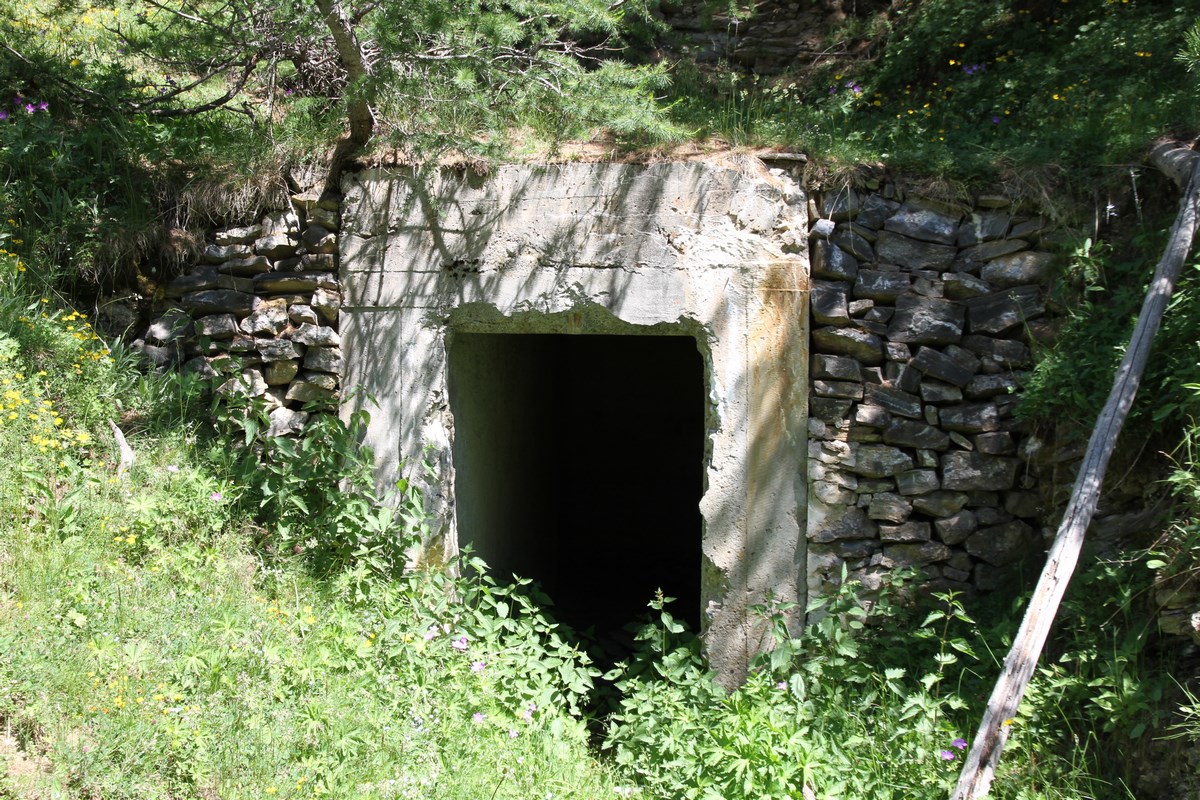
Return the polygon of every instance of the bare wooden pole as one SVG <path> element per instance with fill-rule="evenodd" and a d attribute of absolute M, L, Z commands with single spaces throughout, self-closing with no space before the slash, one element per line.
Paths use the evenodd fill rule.
<path fill-rule="evenodd" d="M 1154 338 L 1177 279 L 1191 248 L 1200 218 L 1200 155 L 1186 148 L 1159 145 L 1150 156 L 1153 163 L 1179 184 L 1188 181 L 1166 250 L 1160 260 L 1108 398 L 1094 428 L 1066 510 L 1044 568 L 973 741 L 951 800 L 980 800 L 986 797 L 1017 709 L 1038 660 L 1080 554 L 1085 532 L 1096 510 L 1105 471 L 1121 429 L 1134 400 Z"/>

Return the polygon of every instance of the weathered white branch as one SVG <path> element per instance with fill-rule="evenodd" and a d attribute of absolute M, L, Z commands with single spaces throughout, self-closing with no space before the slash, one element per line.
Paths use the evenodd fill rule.
<path fill-rule="evenodd" d="M 117 445 L 119 453 L 119 460 L 117 468 L 117 477 L 123 477 L 133 465 L 136 457 L 134 452 L 127 442 L 121 430 L 115 423 L 110 420 L 109 425 Z"/>

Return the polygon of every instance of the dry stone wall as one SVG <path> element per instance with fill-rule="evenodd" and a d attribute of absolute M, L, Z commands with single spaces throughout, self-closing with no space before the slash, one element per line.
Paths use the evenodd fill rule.
<path fill-rule="evenodd" d="M 829 191 L 809 202 L 811 252 L 807 547 L 809 595 L 818 597 L 840 579 L 843 567 L 869 587 L 896 567 L 918 567 L 940 587 L 973 590 L 1001 586 L 1008 568 L 1042 552 L 1043 542 L 1036 448 L 1013 412 L 1032 363 L 1030 344 L 1045 318 L 1042 284 L 1054 262 L 1047 249 L 1045 219 L 1018 213 L 999 196 L 980 196 L 971 207 L 954 207 L 914 196 L 891 183 L 874 190 Z M 270 409 L 270 436 L 300 432 L 312 411 L 338 404 L 343 363 L 337 317 L 342 300 L 338 271 L 340 215 L 338 201 L 300 193 L 288 209 L 267 213 L 254 225 L 216 230 L 196 267 L 164 287 L 168 306 L 135 344 L 155 366 L 176 365 L 218 379 L 221 390 L 263 398 Z"/>
<path fill-rule="evenodd" d="M 133 345 L 157 368 L 181 363 L 184 369 L 212 378 L 225 377 L 217 391 L 263 398 L 269 409 L 269 436 L 293 434 L 303 429 L 312 410 L 335 409 L 339 397 L 342 356 L 338 324 L 341 293 L 338 271 L 339 204 L 336 199 L 301 193 L 292 197 L 292 207 L 267 213 L 254 225 L 216 230 L 194 269 L 170 281 L 163 290 L 169 305 Z"/>
<path fill-rule="evenodd" d="M 1037 480 L 1028 462 L 1036 445 L 1012 414 L 1031 365 L 1030 338 L 1046 315 L 1041 286 L 1055 258 L 1039 248 L 1046 220 L 1018 215 L 1002 197 L 981 197 L 968 209 L 905 196 L 895 184 L 873 192 L 827 192 L 812 209 L 812 351 L 809 435 L 809 595 L 819 596 L 840 579 L 843 567 L 870 588 L 883 572 L 900 567 L 918 567 L 939 587 L 966 591 L 997 588 L 1011 566 L 1043 551 Z"/>

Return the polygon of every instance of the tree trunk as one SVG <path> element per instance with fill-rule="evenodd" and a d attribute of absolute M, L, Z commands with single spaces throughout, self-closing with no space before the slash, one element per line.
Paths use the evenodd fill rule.
<path fill-rule="evenodd" d="M 1107 401 L 1094 427 L 1069 503 L 1023 621 L 1004 664 L 951 799 L 955 800 L 979 800 L 987 796 L 1007 736 L 1079 557 L 1085 533 L 1095 511 L 1105 471 L 1138 388 L 1153 341 L 1179 273 L 1191 249 L 1200 216 L 1200 153 L 1163 143 L 1152 151 L 1151 162 L 1179 184 L 1188 181 L 1166 250 L 1159 263 Z"/>
<path fill-rule="evenodd" d="M 371 64 L 365 56 L 352 22 L 345 14 L 338 0 L 314 0 L 315 5 L 321 14 L 330 32 L 340 63 L 347 71 L 347 89 L 352 93 L 362 88 L 355 87 L 371 75 Z M 375 116 L 368 100 L 362 97 L 349 99 L 346 106 L 349 125 L 349 134 L 339 140 L 331 157 L 325 188 L 336 192 L 344 163 L 355 153 L 365 147 L 374 133 Z"/>

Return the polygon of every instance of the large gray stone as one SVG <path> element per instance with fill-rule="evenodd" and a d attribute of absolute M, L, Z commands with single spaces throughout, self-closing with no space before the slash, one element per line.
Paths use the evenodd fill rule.
<path fill-rule="evenodd" d="M 976 375 L 964 386 L 963 390 L 967 398 L 974 400 L 983 400 L 998 396 L 1015 394 L 1020 389 L 1020 383 L 1014 374 L 994 374 L 992 375 Z"/>
<path fill-rule="evenodd" d="M 883 361 L 882 340 L 875 334 L 853 327 L 836 328 L 831 327 L 814 330 L 812 336 L 814 350 L 823 353 L 850 356 L 865 364 L 876 365 Z"/>
<path fill-rule="evenodd" d="M 254 253 L 272 259 L 278 259 L 293 255 L 297 249 L 297 245 L 294 239 L 285 233 L 273 233 L 262 237 L 254 242 Z"/>
<path fill-rule="evenodd" d="M 826 543 L 842 540 L 875 539 L 878 532 L 878 525 L 869 519 L 865 511 L 859 507 L 850 506 L 832 509 L 815 531 L 811 531 L 808 536 L 809 540 L 815 543 Z"/>
<path fill-rule="evenodd" d="M 232 339 L 239 331 L 237 319 L 231 314 L 207 315 L 196 320 L 195 332 L 197 336 L 204 337 L 215 340 L 225 340 Z"/>
<path fill-rule="evenodd" d="M 812 256 L 811 273 L 814 278 L 821 278 L 846 281 L 853 281 L 858 272 L 858 261 L 847 252 L 825 240 L 816 240 L 812 246 Z"/>
<path fill-rule="evenodd" d="M 859 403 L 855 409 L 854 418 L 854 423 L 873 428 L 882 428 L 886 426 L 890 420 L 890 416 L 886 410 L 879 406 Z"/>
<path fill-rule="evenodd" d="M 969 329 L 972 333 L 993 334 L 1005 333 L 1027 322 L 1043 315 L 1045 311 L 1039 289 L 1035 286 L 1024 286 L 967 300 Z"/>
<path fill-rule="evenodd" d="M 303 364 L 306 369 L 336 374 L 340 374 L 343 368 L 343 360 L 340 348 L 332 347 L 312 347 L 306 352 Z"/>
<path fill-rule="evenodd" d="M 821 216 L 840 222 L 851 219 L 858 211 L 860 207 L 860 199 L 858 193 L 853 188 L 845 187 L 838 190 L 826 192 L 821 199 Z"/>
<path fill-rule="evenodd" d="M 256 288 L 259 292 L 274 293 L 310 292 L 318 288 L 337 288 L 330 284 L 336 280 L 326 272 L 297 272 L 295 273 L 269 273 L 256 276 L 255 281 Z M 314 296 L 314 307 L 319 307 Z"/>
<path fill-rule="evenodd" d="M 211 245 L 206 248 L 203 255 L 205 262 L 212 264 L 218 264 L 233 259 L 246 257 L 253 254 L 251 246 L 243 244 L 232 244 L 228 245 Z"/>
<path fill-rule="evenodd" d="M 297 359 L 304 355 L 304 347 L 286 339 L 258 339 L 254 342 L 256 350 L 265 362 Z"/>
<path fill-rule="evenodd" d="M 999 257 L 990 261 L 982 267 L 981 278 L 999 287 L 1013 287 L 1022 285 L 1040 283 L 1048 277 L 1055 260 L 1052 254 L 1041 252 L 1027 251 Z"/>
<path fill-rule="evenodd" d="M 911 503 L 898 494 L 887 492 L 873 494 L 867 509 L 867 514 L 870 519 L 887 521 L 893 523 L 901 523 L 907 520 L 911 514 L 913 508 Z"/>
<path fill-rule="evenodd" d="M 919 399 L 914 395 L 897 388 L 876 384 L 867 383 L 864 398 L 870 404 L 880 406 L 893 414 L 918 420 L 921 416 L 921 404 Z"/>
<path fill-rule="evenodd" d="M 260 224 L 251 226 L 230 228 L 214 232 L 214 240 L 217 245 L 222 246 L 245 244 L 250 244 L 261 236 L 262 228 Z"/>
<path fill-rule="evenodd" d="M 342 300 L 340 292 L 331 289 L 317 288 L 312 297 L 311 306 L 328 322 L 336 324 Z"/>
<path fill-rule="evenodd" d="M 978 527 L 978 522 L 974 513 L 968 509 L 964 509 L 956 513 L 941 519 L 934 520 L 934 528 L 938 537 L 943 543 L 953 546 L 963 543 Z"/>
<path fill-rule="evenodd" d="M 1018 461 L 1012 458 L 960 451 L 948 453 L 942 456 L 942 484 L 945 489 L 960 491 L 982 490 L 987 491 L 1005 491 L 1013 488 L 1015 484 Z"/>
<path fill-rule="evenodd" d="M 900 203 L 886 199 L 877 194 L 869 194 L 862 202 L 862 206 L 855 220 L 856 224 L 875 230 L 882 228 L 886 220 L 895 214 L 900 207 Z"/>
<path fill-rule="evenodd" d="M 172 278 L 164 287 L 164 296 L 168 298 L 179 298 L 186 294 L 218 288 L 218 274 L 213 266 L 203 266 L 192 272 Z"/>
<path fill-rule="evenodd" d="M 295 380 L 289 385 L 286 395 L 287 400 L 309 404 L 324 405 L 335 403 L 337 399 L 337 394 L 335 390 L 327 389 L 310 382 L 302 380 Z"/>
<path fill-rule="evenodd" d="M 215 314 L 230 313 L 240 316 L 244 316 L 252 312 L 260 302 L 259 298 L 253 295 L 232 290 L 214 289 L 185 294 L 182 298 L 182 303 L 196 316 Z"/>
<path fill-rule="evenodd" d="M 953 432 L 970 434 L 985 433 L 998 430 L 1000 426 L 999 410 L 994 403 L 979 403 L 944 407 L 939 410 L 939 417 L 942 428 Z"/>
<path fill-rule="evenodd" d="M 240 277 L 251 277 L 271 271 L 271 261 L 263 255 L 226 260 L 218 266 L 218 272 Z"/>
<path fill-rule="evenodd" d="M 812 358 L 811 377 L 815 379 L 822 379 L 862 381 L 862 369 L 860 363 L 853 358 L 824 354 L 814 354 Z"/>
<path fill-rule="evenodd" d="M 980 262 L 985 262 L 1024 250 L 1029 247 L 1029 243 L 1023 240 L 1010 238 L 979 244 L 962 251 L 959 256 L 967 261 Z M 996 286 L 1005 286 L 1002 282 L 997 282 Z M 984 267 L 982 271 L 987 272 L 989 267 Z"/>
<path fill-rule="evenodd" d="M 919 421 L 909 419 L 907 420 L 892 420 L 883 431 L 883 439 L 884 443 L 897 446 L 936 450 L 944 450 L 948 448 L 950 443 L 950 436 L 937 428 Z"/>
<path fill-rule="evenodd" d="M 240 326 L 245 333 L 252 335 L 259 335 L 276 336 L 285 330 L 289 323 L 287 311 L 287 303 L 279 300 L 262 301 L 256 310 L 241 321 Z"/>
<path fill-rule="evenodd" d="M 859 400 L 863 398 L 863 383 L 851 381 L 833 381 L 816 379 L 811 382 L 813 394 L 819 397 Z"/>
<path fill-rule="evenodd" d="M 979 335 L 968 335 L 963 338 L 962 345 L 976 355 L 989 357 L 1000 364 L 1011 369 L 1025 367 L 1031 364 L 1031 353 L 1029 347 L 1023 343 L 1012 339 L 1004 339 Z"/>
<path fill-rule="evenodd" d="M 1007 234 L 1011 221 L 1010 214 L 990 210 L 978 213 L 974 213 L 962 223 L 957 233 L 956 244 L 960 247 L 969 247 L 980 243 L 1003 238 Z"/>
<path fill-rule="evenodd" d="M 881 478 L 893 476 L 901 472 L 911 469 L 913 465 L 912 457 L 906 453 L 894 447 L 870 444 L 858 445 L 856 453 L 855 464 L 846 466 L 848 470 L 862 476 L 869 478 Z"/>
<path fill-rule="evenodd" d="M 931 540 L 931 528 L 929 522 L 912 521 L 894 525 L 880 524 L 880 540 L 884 542 L 926 542 Z"/>
<path fill-rule="evenodd" d="M 275 437 L 291 435 L 302 431 L 309 417 L 309 412 L 289 409 L 285 407 L 280 407 L 268 413 L 269 425 L 265 433 L 266 437 Z"/>
<path fill-rule="evenodd" d="M 277 386 L 290 383 L 298 374 L 300 365 L 297 359 L 268 361 L 264 367 L 264 379 L 269 386 Z"/>
<path fill-rule="evenodd" d="M 969 554 L 994 566 L 1003 566 L 1017 562 L 1041 550 L 1039 538 L 1034 530 L 1027 524 L 1018 519 L 1004 524 L 978 529 L 965 540 L 964 547 Z"/>
<path fill-rule="evenodd" d="M 897 474 L 896 479 L 898 492 L 903 496 L 910 497 L 932 493 L 940 488 L 940 481 L 936 470 L 930 469 L 916 469 Z"/>
<path fill-rule="evenodd" d="M 914 239 L 946 245 L 954 245 L 958 232 L 958 219 L 932 210 L 914 206 L 906 203 L 891 217 L 884 222 L 884 230 Z"/>
<path fill-rule="evenodd" d="M 301 324 L 292 335 L 293 340 L 302 344 L 320 347 L 335 347 L 341 345 L 341 340 L 337 331 L 330 327 L 308 324 Z"/>
<path fill-rule="evenodd" d="M 843 226 L 831 239 L 832 243 L 862 261 L 870 262 L 874 261 L 875 255 L 871 244 L 863 235 Z"/>
<path fill-rule="evenodd" d="M 958 387 L 965 386 L 970 380 L 974 371 L 966 368 L 960 360 L 930 347 L 919 347 L 917 354 L 910 363 L 913 368 L 928 376 Z"/>
<path fill-rule="evenodd" d="M 876 255 L 881 262 L 892 263 L 911 269 L 926 269 L 944 271 L 954 260 L 958 250 L 953 246 L 921 241 L 883 230 L 875 244 Z"/>
<path fill-rule="evenodd" d="M 848 299 L 849 287 L 847 283 L 815 280 L 811 283 L 810 292 L 810 306 L 813 320 L 816 324 L 823 325 L 843 326 L 849 324 L 851 320 L 848 308 Z"/>
<path fill-rule="evenodd" d="M 938 298 L 901 296 L 896 299 L 896 310 L 887 334 L 889 340 L 912 344 L 941 345 L 959 342 L 962 335 L 965 318 L 965 307 L 953 301 Z"/>
<path fill-rule="evenodd" d="M 864 269 L 859 271 L 854 286 L 854 297 L 880 301 L 891 302 L 910 290 L 911 280 L 908 274 L 902 272 L 869 270 Z"/>
<path fill-rule="evenodd" d="M 946 560 L 952 555 L 950 549 L 942 543 L 930 541 L 894 544 L 883 548 L 884 566 L 897 567 L 919 567 Z"/>
<path fill-rule="evenodd" d="M 963 392 L 959 387 L 933 380 L 923 380 L 920 386 L 920 395 L 922 400 L 927 403 L 960 403 L 963 399 Z"/>
<path fill-rule="evenodd" d="M 944 296 L 953 300 L 965 300 L 991 293 L 994 289 L 990 284 L 977 277 L 965 272 L 947 273 L 943 279 Z"/>
<path fill-rule="evenodd" d="M 961 492 L 955 492 L 943 490 L 936 490 L 913 498 L 914 509 L 934 517 L 948 517 L 956 514 L 963 509 L 968 500 L 968 494 Z"/>

